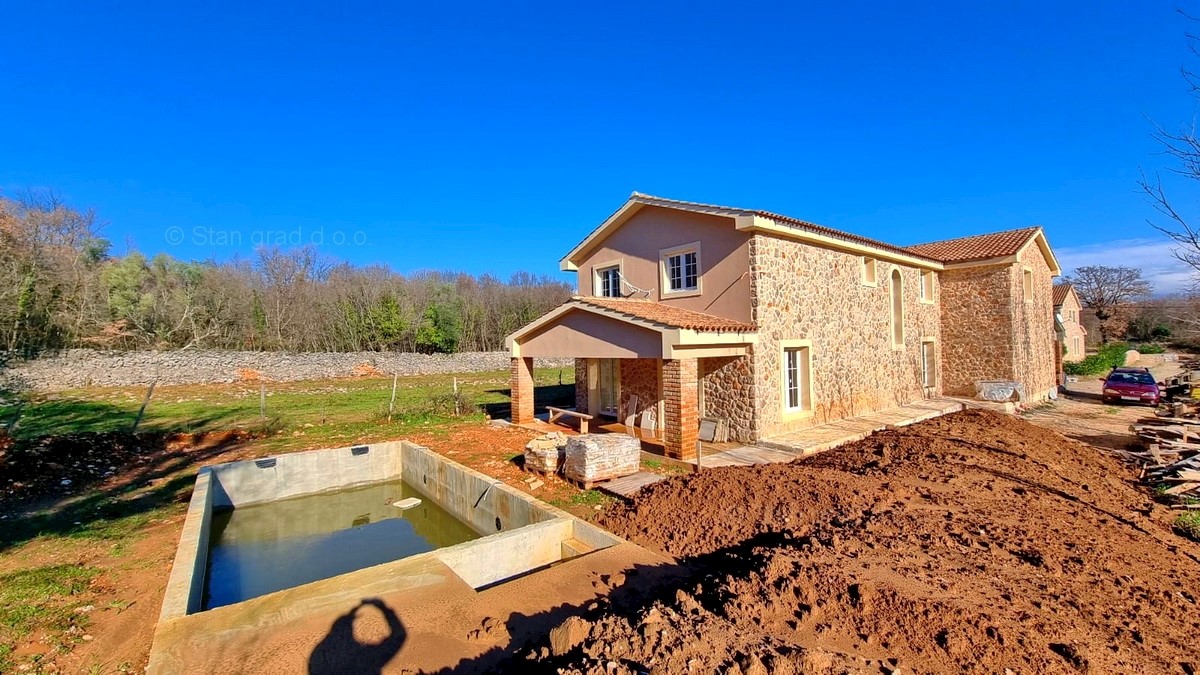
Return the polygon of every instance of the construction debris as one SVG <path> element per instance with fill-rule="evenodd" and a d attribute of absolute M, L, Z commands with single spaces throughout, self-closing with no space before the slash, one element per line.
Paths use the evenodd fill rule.
<path fill-rule="evenodd" d="M 641 443 L 639 439 L 624 434 L 611 433 L 607 434 L 593 434 L 570 437 L 566 446 L 563 473 L 564 477 L 589 490 L 596 483 L 637 473 L 640 467 Z"/>
<path fill-rule="evenodd" d="M 545 474 L 555 474 L 559 471 L 564 454 L 564 449 L 567 443 L 567 437 L 564 433 L 555 431 L 545 434 L 532 440 L 527 444 L 524 459 L 525 469 Z"/>
<path fill-rule="evenodd" d="M 1117 451 L 1126 459 L 1141 464 L 1143 480 L 1154 488 L 1159 494 L 1176 497 L 1180 507 L 1185 508 L 1192 506 L 1188 501 L 1194 498 L 1200 498 L 1200 419 L 1184 417 L 1147 417 L 1138 420 L 1131 428 L 1144 449 Z"/>

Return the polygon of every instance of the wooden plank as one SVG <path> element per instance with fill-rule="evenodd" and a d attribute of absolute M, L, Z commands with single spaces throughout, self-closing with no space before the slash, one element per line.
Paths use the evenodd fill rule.
<path fill-rule="evenodd" d="M 597 483 L 596 488 L 627 499 L 632 498 L 643 488 L 666 479 L 663 475 L 642 471 L 640 472 L 626 476 Z"/>
<path fill-rule="evenodd" d="M 1200 482 L 1190 482 L 1188 483 L 1183 483 L 1175 486 L 1164 491 L 1164 494 L 1175 495 L 1182 494 L 1200 488 Z"/>

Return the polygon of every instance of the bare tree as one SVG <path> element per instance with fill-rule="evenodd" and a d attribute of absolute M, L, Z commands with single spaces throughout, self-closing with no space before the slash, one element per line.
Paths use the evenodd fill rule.
<path fill-rule="evenodd" d="M 1129 267 L 1086 266 L 1076 269 L 1074 274 L 1064 280 L 1073 285 L 1083 305 L 1093 311 L 1099 323 L 1101 342 L 1106 344 L 1114 333 L 1119 332 L 1116 324 L 1126 318 L 1132 308 L 1132 303 L 1149 295 L 1153 289 L 1151 283 L 1143 278 L 1141 270 Z"/>

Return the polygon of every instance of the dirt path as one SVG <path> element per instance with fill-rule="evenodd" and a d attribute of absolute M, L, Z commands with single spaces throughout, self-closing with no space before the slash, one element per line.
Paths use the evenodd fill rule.
<path fill-rule="evenodd" d="M 588 634 L 581 649 L 539 663 L 568 672 L 604 673 L 609 661 L 621 664 L 614 672 L 714 672 L 907 672 L 1188 672 L 1198 664 L 1194 638 L 1200 630 L 1200 545 L 1172 534 L 1150 498 L 1133 484 L 1128 468 L 1092 448 L 1048 433 L 1020 420 L 986 411 L 966 411 L 875 436 L 835 451 L 793 463 L 713 470 L 652 485 L 633 505 L 602 515 L 601 524 L 636 542 L 676 556 L 692 581 L 633 611 L 602 608 L 586 616 Z"/>

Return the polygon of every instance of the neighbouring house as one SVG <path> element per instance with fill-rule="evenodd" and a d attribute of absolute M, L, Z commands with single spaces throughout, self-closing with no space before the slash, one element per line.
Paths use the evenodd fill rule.
<path fill-rule="evenodd" d="M 1081 319 L 1082 306 L 1077 293 L 1070 283 L 1060 283 L 1053 286 L 1053 302 L 1055 318 L 1060 325 L 1063 361 L 1078 361 L 1085 357 L 1085 344 L 1088 331 L 1083 327 Z"/>
<path fill-rule="evenodd" d="M 519 424 L 534 422 L 533 374 L 534 359 L 572 357 L 576 359 L 576 409 L 592 415 L 639 420 L 650 418 L 668 456 L 694 459 L 700 418 L 725 418 L 732 440 L 752 442 L 831 421 L 945 395 L 975 397 L 977 381 L 1019 381 L 1030 399 L 1044 398 L 1056 385 L 1056 337 L 1053 319 L 1052 280 L 1061 271 L 1041 229 L 1036 227 L 905 247 L 889 244 L 770 212 L 678 201 L 636 193 L 565 256 L 560 267 L 578 273 L 578 296 L 510 335 L 506 343 L 512 355 L 512 420 Z"/>

